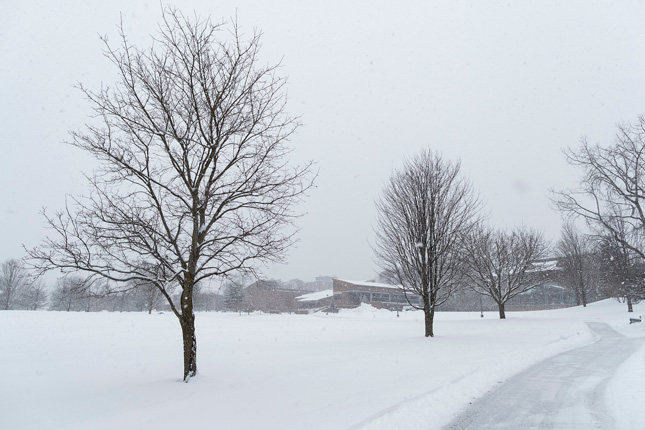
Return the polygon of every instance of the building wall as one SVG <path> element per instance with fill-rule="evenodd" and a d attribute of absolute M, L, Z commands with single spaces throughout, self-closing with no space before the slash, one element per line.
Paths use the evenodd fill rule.
<path fill-rule="evenodd" d="M 353 308 L 357 307 L 362 303 L 366 303 L 378 308 L 384 308 L 394 310 L 400 310 L 409 305 L 404 293 L 401 289 L 395 286 L 366 282 L 354 282 L 337 279 L 333 279 L 333 286 L 334 293 L 333 301 L 336 308 Z M 415 305 L 419 305 L 419 296 L 409 296 L 410 301 Z"/>
<path fill-rule="evenodd" d="M 257 310 L 265 312 L 294 312 L 299 308 L 299 304 L 295 298 L 308 292 L 307 291 L 284 289 L 278 287 L 270 282 L 262 281 L 258 281 L 245 289 L 245 302 L 249 310 L 253 311 Z"/>

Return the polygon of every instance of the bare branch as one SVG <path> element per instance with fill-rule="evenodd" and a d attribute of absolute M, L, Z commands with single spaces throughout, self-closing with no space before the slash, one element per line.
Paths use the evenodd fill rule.
<path fill-rule="evenodd" d="M 460 250 L 464 238 L 478 222 L 481 204 L 473 191 L 471 184 L 460 176 L 460 164 L 444 161 L 438 154 L 426 149 L 411 160 L 406 161 L 402 169 L 393 173 L 375 205 L 378 211 L 375 253 L 385 276 L 401 286 L 404 292 L 421 296 L 426 314 L 426 336 L 433 336 L 432 324 L 435 307 L 446 301 L 454 290 L 460 286 L 463 274 L 463 262 Z"/>
<path fill-rule="evenodd" d="M 469 235 L 467 245 L 464 250 L 469 269 L 466 273 L 471 288 L 480 294 L 490 297 L 497 303 L 501 320 L 505 318 L 505 304 L 511 299 L 519 294 L 526 292 L 545 281 L 539 271 L 534 270 L 533 263 L 545 257 L 547 247 L 541 233 L 526 227 L 516 228 L 509 232 L 493 230 L 489 228 L 479 227 Z"/>
<path fill-rule="evenodd" d="M 168 302 L 183 327 L 186 364 L 184 379 L 195 374 L 193 293 L 196 283 L 215 276 L 227 276 L 238 270 L 254 270 L 259 264 L 279 260 L 293 242 L 298 214 L 292 210 L 312 185 L 311 163 L 290 168 L 288 142 L 299 126 L 299 120 L 286 112 L 285 78 L 277 76 L 277 65 L 262 65 L 259 59 L 260 33 L 243 38 L 236 23 L 213 24 L 210 19 L 189 19 L 172 6 L 163 9 L 162 22 L 150 48 L 144 49 L 131 45 L 120 26 L 120 44 L 117 48 L 104 39 L 106 57 L 119 72 L 118 82 L 95 91 L 79 85 L 92 106 L 94 119 L 82 129 L 71 133 L 71 144 L 95 156 L 101 167 L 88 179 L 91 191 L 88 196 L 71 198 L 64 212 L 45 216 L 53 235 L 29 254 L 41 270 L 57 268 L 67 272 L 82 271 L 114 281 L 135 285 L 154 285 Z M 166 288 L 178 285 L 181 301 L 176 308 Z"/>
<path fill-rule="evenodd" d="M 569 163 L 582 169 L 583 174 L 578 189 L 568 190 L 552 191 L 552 200 L 556 208 L 569 216 L 583 218 L 601 237 L 606 232 L 641 258 L 645 258 L 645 249 L 640 245 L 645 231 L 645 211 L 643 207 L 645 194 L 645 117 L 639 117 L 635 122 L 619 125 L 613 145 L 609 147 L 602 147 L 598 145 L 590 145 L 586 139 L 582 138 L 580 148 L 566 150 L 565 155 Z M 622 223 L 627 230 L 625 235 L 621 234 L 620 230 Z"/>

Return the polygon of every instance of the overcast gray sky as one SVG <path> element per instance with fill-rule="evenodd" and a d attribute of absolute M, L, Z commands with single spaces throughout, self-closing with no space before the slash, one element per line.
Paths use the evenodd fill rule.
<path fill-rule="evenodd" d="M 393 169 L 426 146 L 453 160 L 458 159 L 486 203 L 492 225 L 503 227 L 523 223 L 543 230 L 548 239 L 558 237 L 561 217 L 549 207 L 548 188 L 574 185 L 578 173 L 564 163 L 561 148 L 574 145 L 583 134 L 593 142 L 610 143 L 617 123 L 645 114 L 645 1 L 414 1 L 403 2 L 207 1 L 173 1 L 184 12 L 211 15 L 216 21 L 234 16 L 249 33 L 255 28 L 264 31 L 262 54 L 270 63 L 283 59 L 282 73 L 289 76 L 289 113 L 302 114 L 304 125 L 293 139 L 296 161 L 314 159 L 320 170 L 317 186 L 301 209 L 308 213 L 300 221 L 300 243 L 290 252 L 287 265 L 265 268 L 267 276 L 286 279 L 329 275 L 357 280 L 372 278 L 376 271 L 372 252 L 375 199 Z M 81 171 L 91 172 L 93 162 L 77 150 L 64 144 L 68 130 L 81 127 L 90 108 L 73 85 L 79 81 L 93 88 L 115 77 L 103 55 L 98 33 L 114 37 L 121 13 L 126 31 L 137 44 L 146 45 L 161 15 L 158 2 L 124 1 L 50 1 L 0 0 L 0 260 L 23 256 L 22 245 L 36 246 L 46 233 L 39 208 L 60 209 L 66 193 L 81 194 L 87 189 Z"/>

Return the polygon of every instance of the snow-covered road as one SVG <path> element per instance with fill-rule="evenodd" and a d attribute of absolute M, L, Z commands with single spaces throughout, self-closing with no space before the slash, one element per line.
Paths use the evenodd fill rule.
<path fill-rule="evenodd" d="M 476 401 L 447 426 L 445 430 L 490 429 L 548 429 L 567 430 L 612 429 L 622 428 L 616 421 L 615 407 L 610 406 L 612 393 L 608 393 L 608 387 L 624 363 L 632 357 L 641 356 L 639 352 L 645 341 L 641 338 L 630 339 L 621 335 L 604 323 L 588 323 L 598 340 L 591 345 L 566 352 L 541 362 L 504 382 L 500 386 Z M 641 385 L 642 381 L 636 377 L 629 383 Z"/>

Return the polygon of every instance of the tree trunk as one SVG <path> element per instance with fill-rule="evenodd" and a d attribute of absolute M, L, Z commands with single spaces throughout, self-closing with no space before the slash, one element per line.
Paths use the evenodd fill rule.
<path fill-rule="evenodd" d="M 182 329 L 183 341 L 184 365 L 184 371 L 183 378 L 184 382 L 188 382 L 192 377 L 196 376 L 197 371 L 196 360 L 196 341 L 194 321 L 195 317 L 192 311 L 184 313 L 180 321 Z"/>
<path fill-rule="evenodd" d="M 582 284 L 581 283 L 580 288 L 581 299 L 583 307 L 586 307 L 587 305 L 586 289 L 584 285 Z"/>
<path fill-rule="evenodd" d="M 580 291 L 578 288 L 574 288 L 575 298 L 576 302 L 576 306 L 580 306 L 582 304 L 581 302 L 581 298 Z"/>
<path fill-rule="evenodd" d="M 499 302 L 498 305 L 500 319 L 506 319 L 505 310 L 505 303 L 503 302 Z"/>
<path fill-rule="evenodd" d="M 424 305 L 425 323 L 425 337 L 434 337 L 433 328 L 434 306 L 430 304 L 429 298 L 427 296 L 423 298 Z"/>
<path fill-rule="evenodd" d="M 633 308 L 632 301 L 631 297 L 627 297 L 628 312 L 633 312 Z"/>

